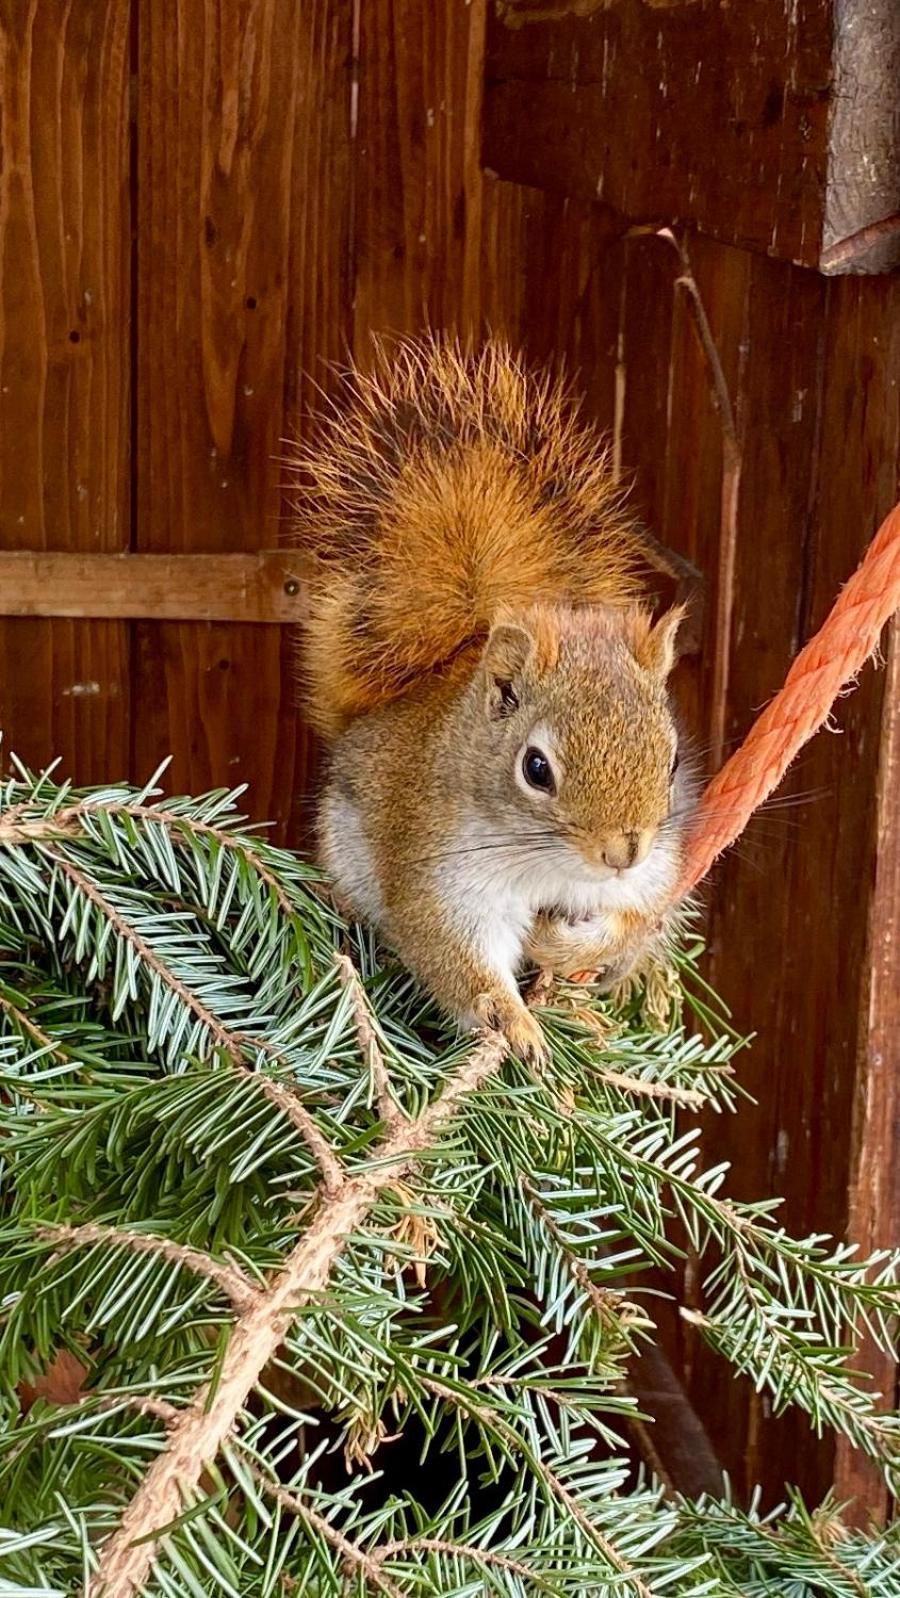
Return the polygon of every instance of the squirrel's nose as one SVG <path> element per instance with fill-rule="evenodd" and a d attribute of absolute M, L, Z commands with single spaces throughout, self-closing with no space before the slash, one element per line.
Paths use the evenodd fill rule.
<path fill-rule="evenodd" d="M 645 859 L 652 845 L 653 833 L 649 829 L 641 831 L 633 830 L 625 831 L 607 840 L 602 851 L 602 859 L 609 868 L 616 870 L 625 870 Z"/>

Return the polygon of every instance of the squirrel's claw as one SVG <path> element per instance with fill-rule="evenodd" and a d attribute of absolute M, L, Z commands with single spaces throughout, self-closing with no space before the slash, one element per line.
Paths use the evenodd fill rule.
<path fill-rule="evenodd" d="M 478 1020 L 482 1025 L 500 1030 L 506 1037 L 513 1052 L 527 1064 L 537 1066 L 545 1064 L 549 1058 L 546 1040 L 540 1024 L 521 999 L 502 993 L 486 993 L 476 999 L 473 1009 Z"/>

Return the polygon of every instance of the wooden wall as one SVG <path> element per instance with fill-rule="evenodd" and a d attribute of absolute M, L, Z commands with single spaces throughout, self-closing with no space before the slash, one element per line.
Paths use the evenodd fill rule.
<path fill-rule="evenodd" d="M 623 238 L 603 211 L 484 173 L 479 152 L 487 0 L 70 0 L 0 0 L 0 544 L 4 550 L 249 552 L 277 543 L 283 508 L 282 439 L 302 435 L 346 352 L 366 360 L 370 334 L 431 326 L 506 333 L 537 360 L 566 358 L 592 412 L 614 435 L 617 456 L 652 529 L 703 568 L 710 591 L 703 653 L 681 670 L 685 714 L 703 744 L 714 718 L 713 685 L 726 682 L 725 737 L 738 740 L 851 569 L 897 487 L 900 282 L 835 280 L 720 243 L 694 240 L 692 259 L 735 402 L 745 464 L 732 576 L 721 542 L 721 430 L 671 247 L 656 237 Z M 887 847 L 898 813 L 890 669 L 869 674 L 800 764 L 792 785 L 810 798 L 760 820 L 709 889 L 710 975 L 732 1005 L 737 1026 L 760 1034 L 742 1074 L 758 1105 L 705 1130 L 709 1154 L 734 1160 L 733 1189 L 743 1195 L 782 1192 L 793 1229 L 853 1228 L 869 1244 L 898 1237 L 894 1038 L 896 858 Z M 7 746 L 37 765 L 58 754 L 79 783 L 144 776 L 169 752 L 173 790 L 249 781 L 248 808 L 292 841 L 304 835 L 315 756 L 294 704 L 286 630 L 248 623 L 0 619 L 0 705 Z M 672 1325 L 670 1346 L 735 1483 L 798 1481 L 814 1498 L 831 1480 L 836 1460 L 796 1416 L 771 1424 L 763 1403 Z M 838 1483 L 884 1507 L 873 1480 L 841 1449 Z"/>

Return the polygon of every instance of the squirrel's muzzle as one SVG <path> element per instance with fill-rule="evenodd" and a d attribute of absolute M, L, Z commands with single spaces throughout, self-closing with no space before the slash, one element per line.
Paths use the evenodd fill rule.
<path fill-rule="evenodd" d="M 603 863 L 611 869 L 618 871 L 626 870 L 644 860 L 650 852 L 656 835 L 654 829 L 634 829 L 614 834 L 605 839 L 600 850 L 600 856 Z"/>

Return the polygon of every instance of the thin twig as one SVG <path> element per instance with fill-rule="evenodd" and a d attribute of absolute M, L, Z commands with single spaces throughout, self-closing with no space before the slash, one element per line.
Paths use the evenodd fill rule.
<path fill-rule="evenodd" d="M 615 1071 L 606 1067 L 599 1066 L 592 1069 L 592 1075 L 627 1093 L 659 1100 L 669 1101 L 690 1108 L 701 1109 L 708 1101 L 700 1091 L 636 1077 Z"/>
<path fill-rule="evenodd" d="M 672 246 L 677 253 L 681 269 L 674 285 L 685 292 L 692 315 L 692 321 L 706 361 L 711 383 L 711 397 L 720 420 L 723 458 L 720 504 L 720 529 L 716 608 L 716 633 L 714 646 L 710 744 L 713 763 L 717 770 L 724 758 L 726 713 L 729 692 L 735 571 L 738 531 L 737 520 L 743 460 L 736 418 L 720 355 L 713 335 L 703 299 L 693 271 L 686 242 L 666 226 L 654 230 L 656 235 Z"/>
<path fill-rule="evenodd" d="M 100 1244 L 127 1248 L 137 1253 L 151 1254 L 179 1265 L 209 1280 L 228 1298 L 239 1313 L 245 1312 L 255 1304 L 263 1290 L 236 1264 L 218 1260 L 203 1250 L 152 1233 L 136 1231 L 97 1223 L 84 1223 L 79 1225 L 47 1224 L 36 1228 L 38 1236 L 57 1245 L 58 1252 Z"/>
<path fill-rule="evenodd" d="M 105 1411 L 123 1408 L 161 1421 L 167 1430 L 174 1426 L 181 1412 L 178 1407 L 153 1395 L 107 1394 L 97 1399 L 95 1395 L 88 1393 L 80 1401 L 81 1407 Z"/>
<path fill-rule="evenodd" d="M 269 1478 L 255 1463 L 244 1457 L 244 1463 L 258 1485 L 284 1509 L 307 1522 L 340 1555 L 345 1566 L 362 1574 L 368 1582 L 391 1598 L 404 1598 L 401 1590 L 392 1579 L 379 1569 L 379 1561 L 348 1538 L 325 1517 L 315 1509 L 301 1496 Z"/>
<path fill-rule="evenodd" d="M 273 1077 L 253 1070 L 245 1061 L 239 1061 L 239 1066 L 243 1077 L 254 1086 L 289 1119 L 302 1136 L 321 1173 L 323 1190 L 328 1195 L 338 1192 L 344 1181 L 346 1170 L 312 1115 L 301 1102 L 297 1094 Z"/>
<path fill-rule="evenodd" d="M 377 1107 L 381 1118 L 387 1128 L 393 1128 L 398 1121 L 405 1118 L 393 1095 L 389 1076 L 373 1022 L 369 1000 L 355 966 L 346 954 L 336 953 L 334 959 L 341 986 L 350 994 L 359 1047 L 372 1079 Z"/>
<path fill-rule="evenodd" d="M 0 1006 L 15 1024 L 30 1035 L 35 1042 L 63 1061 L 68 1061 L 69 1057 L 58 1040 L 53 1039 L 21 1009 L 4 996 L 0 994 Z"/>
<path fill-rule="evenodd" d="M 370 1549 L 370 1558 L 380 1563 L 392 1558 L 421 1552 L 443 1554 L 504 1570 L 544 1591 L 557 1594 L 558 1588 L 530 1566 L 501 1553 L 472 1544 L 462 1544 L 449 1539 L 424 1536 L 406 1539 L 399 1539 Z"/>
<path fill-rule="evenodd" d="M 339 1191 L 324 1199 L 308 1228 L 264 1293 L 237 1319 L 215 1379 L 201 1387 L 170 1433 L 168 1445 L 158 1454 L 125 1511 L 117 1528 L 102 1547 L 98 1571 L 89 1591 L 97 1598 L 127 1598 L 143 1589 L 155 1558 L 160 1537 L 198 1485 L 205 1463 L 214 1460 L 231 1432 L 248 1396 L 287 1333 L 295 1316 L 326 1284 L 349 1236 L 363 1226 L 381 1192 L 405 1173 L 420 1155 L 430 1149 L 461 1103 L 497 1074 L 508 1049 L 500 1034 L 488 1034 L 448 1080 L 442 1092 L 415 1118 L 388 1135 L 374 1151 L 368 1170 L 346 1179 Z"/>
<path fill-rule="evenodd" d="M 495 1411 L 470 1399 L 437 1379 L 421 1376 L 420 1380 L 423 1387 L 472 1416 L 487 1430 L 493 1430 L 506 1440 L 514 1450 L 525 1457 L 530 1467 L 551 1493 L 561 1503 L 588 1539 L 615 1571 L 630 1582 L 638 1598 L 659 1598 L 617 1549 L 592 1522 L 563 1481 L 529 1447 L 525 1441 L 505 1419 Z"/>
<path fill-rule="evenodd" d="M 566 1261 L 572 1275 L 589 1300 L 601 1325 L 614 1333 L 619 1340 L 627 1342 L 627 1317 L 622 1293 L 616 1290 L 604 1289 L 594 1282 L 584 1262 L 568 1244 L 554 1218 L 547 1208 L 538 1192 L 528 1178 L 520 1177 L 520 1186 L 529 1206 L 542 1223 Z"/>
<path fill-rule="evenodd" d="M 712 378 L 712 394 L 722 428 L 722 478 L 720 496 L 720 527 L 716 600 L 715 644 L 713 659 L 712 704 L 710 726 L 711 757 L 716 770 L 723 763 L 726 739 L 726 719 L 730 685 L 735 572 L 738 536 L 738 513 L 743 460 L 728 389 L 701 295 L 682 243 L 680 248 L 685 268 L 675 284 L 685 290 L 694 314 L 694 322 Z"/>

